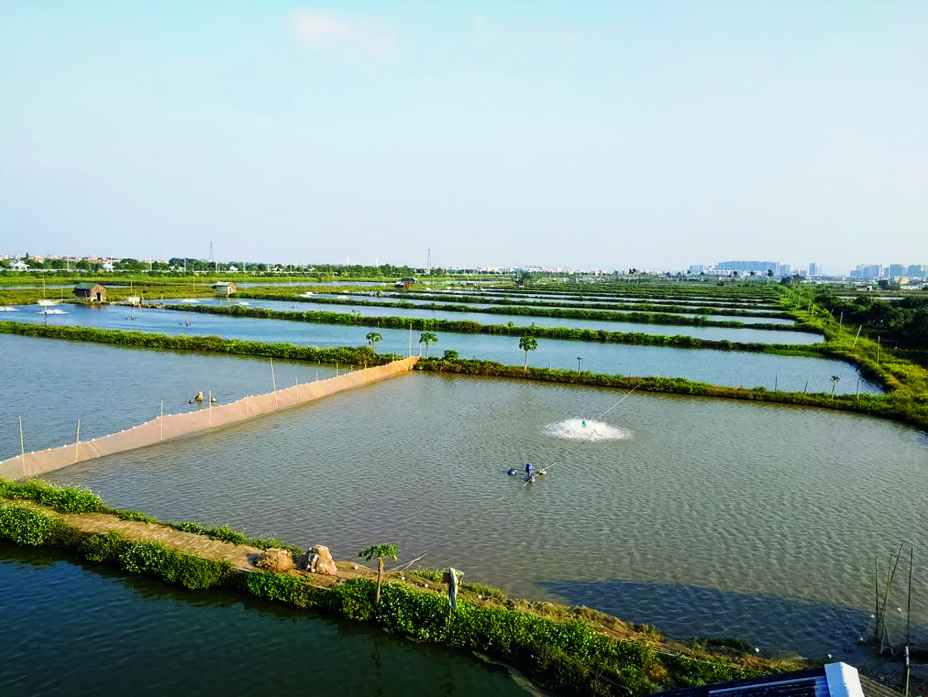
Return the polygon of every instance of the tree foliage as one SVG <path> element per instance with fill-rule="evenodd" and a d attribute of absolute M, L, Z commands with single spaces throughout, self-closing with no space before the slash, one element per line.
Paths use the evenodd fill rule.
<path fill-rule="evenodd" d="M 378 572 L 376 588 L 375 605 L 379 605 L 381 594 L 381 587 L 383 571 L 383 558 L 389 558 L 398 561 L 398 555 L 400 550 L 399 546 L 390 544 L 381 544 L 369 547 L 359 552 L 359 556 L 367 561 L 372 561 L 375 557 L 378 561 Z"/>

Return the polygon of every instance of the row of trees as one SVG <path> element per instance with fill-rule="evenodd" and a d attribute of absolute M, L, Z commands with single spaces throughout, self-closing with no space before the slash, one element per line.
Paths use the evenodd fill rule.
<path fill-rule="evenodd" d="M 519 348 L 525 351 L 525 359 L 524 368 L 527 369 L 529 351 L 536 350 L 538 345 L 537 339 L 533 336 L 529 335 L 524 335 L 520 337 Z M 431 332 L 423 332 L 420 336 L 419 343 L 425 345 L 425 358 L 428 359 L 428 350 L 430 345 L 438 342 L 438 336 Z M 371 350 L 376 352 L 376 344 L 382 340 L 382 336 L 380 333 L 371 331 L 366 335 L 366 339 Z M 452 351 L 446 351 L 446 358 L 457 356 L 456 352 Z"/>
<path fill-rule="evenodd" d="M 420 336 L 418 343 L 425 345 L 425 358 L 428 358 L 428 349 L 431 344 L 438 342 L 438 336 L 431 332 L 423 332 Z M 376 344 L 382 340 L 382 336 L 380 333 L 371 331 L 366 335 L 366 339 L 371 350 L 376 353 Z"/>

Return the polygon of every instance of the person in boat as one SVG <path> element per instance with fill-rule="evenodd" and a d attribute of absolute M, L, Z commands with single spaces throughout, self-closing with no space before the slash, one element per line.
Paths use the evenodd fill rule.
<path fill-rule="evenodd" d="M 533 467 L 531 462 L 528 462 L 525 466 L 525 468 L 526 476 L 531 479 L 532 478 L 532 469 Z"/>
<path fill-rule="evenodd" d="M 507 471 L 507 475 L 510 476 L 512 476 L 516 474 L 517 471 L 516 468 L 512 467 Z"/>

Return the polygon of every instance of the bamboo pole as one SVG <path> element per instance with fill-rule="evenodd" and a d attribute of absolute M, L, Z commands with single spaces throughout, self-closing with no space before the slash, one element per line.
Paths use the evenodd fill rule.
<path fill-rule="evenodd" d="M 908 583 L 907 615 L 906 626 L 906 654 L 908 660 L 908 648 L 910 644 L 910 626 L 911 604 L 912 574 L 912 570 L 914 559 L 914 548 L 910 548 L 910 565 Z M 908 679 L 908 671 L 907 673 L 907 681 Z"/>
<path fill-rule="evenodd" d="M 77 427 L 77 433 L 75 445 L 75 457 L 74 462 L 77 463 L 79 455 L 80 433 L 80 424 L 81 422 L 79 417 Z"/>
<path fill-rule="evenodd" d="M 21 447 L 21 451 L 22 473 L 25 478 L 26 475 L 25 455 L 24 448 L 24 440 L 22 422 L 22 417 L 20 414 L 19 421 L 20 433 Z"/>

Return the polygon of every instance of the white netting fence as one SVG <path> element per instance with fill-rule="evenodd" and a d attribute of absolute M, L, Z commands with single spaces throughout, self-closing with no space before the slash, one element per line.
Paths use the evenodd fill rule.
<path fill-rule="evenodd" d="M 262 395 L 251 396 L 226 404 L 183 414 L 165 415 L 126 430 L 98 438 L 40 451 L 27 453 L 0 462 L 0 476 L 9 479 L 32 476 L 60 469 L 75 463 L 154 444 L 166 440 L 234 423 L 318 399 L 348 389 L 360 386 L 412 370 L 419 357 L 411 357 L 384 365 L 351 372 L 324 380 L 301 384 Z"/>

